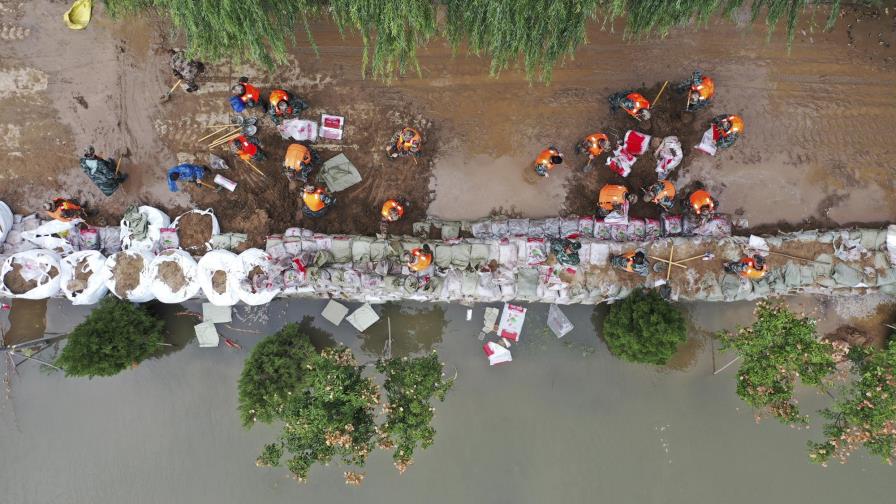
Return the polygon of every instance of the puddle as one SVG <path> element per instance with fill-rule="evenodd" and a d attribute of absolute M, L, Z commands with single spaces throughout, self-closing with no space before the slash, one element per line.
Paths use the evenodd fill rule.
<path fill-rule="evenodd" d="M 10 326 L 3 336 L 4 345 L 12 345 L 40 338 L 45 335 L 46 327 L 47 300 L 37 300 L 13 299 L 10 304 L 11 308 L 8 315 Z"/>
<path fill-rule="evenodd" d="M 398 357 L 430 351 L 436 345 L 442 343 L 442 336 L 446 323 L 444 310 L 441 306 L 410 305 L 412 306 L 387 303 L 377 308 L 381 319 L 366 330 L 362 336 L 361 350 L 372 355 L 381 356 L 388 338 L 389 330 L 391 322 L 392 346 L 392 355 Z"/>

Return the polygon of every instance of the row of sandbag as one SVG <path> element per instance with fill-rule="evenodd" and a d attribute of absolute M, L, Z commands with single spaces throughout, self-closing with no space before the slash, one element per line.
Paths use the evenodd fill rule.
<path fill-rule="evenodd" d="M 52 251 L 36 249 L 14 254 L 5 260 L 0 268 L 0 296 L 27 299 L 43 299 L 63 295 L 75 305 L 94 304 L 109 292 L 120 298 L 135 302 L 145 302 L 155 299 L 165 303 L 179 303 L 196 296 L 202 291 L 203 295 L 216 305 L 229 306 L 241 301 L 250 305 L 265 304 L 281 292 L 271 280 L 273 265 L 268 255 L 257 249 L 249 249 L 238 255 L 224 250 L 209 251 L 197 261 L 184 250 L 168 249 L 155 256 L 150 251 L 134 249 L 115 253 L 107 258 L 98 251 L 77 251 L 63 257 Z M 7 284 L 7 275 L 13 272 L 22 279 L 34 283 L 34 287 L 24 292 L 13 292 Z M 164 276 L 173 268 L 179 271 L 177 289 Z M 250 279 L 249 275 L 257 266 L 259 272 Z M 222 280 L 215 281 L 217 272 L 224 275 Z M 128 274 L 123 271 L 124 264 L 129 268 Z"/>

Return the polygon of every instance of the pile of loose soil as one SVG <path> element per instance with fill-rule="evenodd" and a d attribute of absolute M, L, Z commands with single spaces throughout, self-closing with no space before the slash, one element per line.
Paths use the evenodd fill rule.
<path fill-rule="evenodd" d="M 73 293 L 77 294 L 83 291 L 87 287 L 89 279 L 93 273 L 89 268 L 89 262 L 87 258 L 83 258 L 74 266 L 74 277 L 66 284 L 66 289 Z"/>
<path fill-rule="evenodd" d="M 178 237 L 181 248 L 193 254 L 203 254 L 206 250 L 206 243 L 212 238 L 212 216 L 205 214 L 201 214 L 192 212 L 185 215 L 178 220 Z"/>
<path fill-rule="evenodd" d="M 254 294 L 256 292 L 255 285 L 255 277 L 261 275 L 265 275 L 264 270 L 260 266 L 256 265 L 247 275 L 251 290 Z"/>
<path fill-rule="evenodd" d="M 712 105 L 696 112 L 684 112 L 687 96 L 673 89 L 677 82 L 670 82 L 658 101 L 651 106 L 651 120 L 638 122 L 621 110 L 611 115 L 608 123 L 594 126 L 593 131 L 582 132 L 582 138 L 595 131 L 601 131 L 609 135 L 614 146 L 623 141 L 626 130 L 636 130 L 659 139 L 672 135 L 677 136 L 682 146 L 683 160 L 668 178 L 675 183 L 679 173 L 686 169 L 694 156 L 703 154 L 693 152 L 693 147 L 699 143 L 713 116 L 725 112 L 717 109 Z M 659 218 L 660 208 L 656 205 L 641 201 L 642 188 L 647 188 L 658 180 L 655 169 L 656 161 L 651 148 L 635 161 L 629 176 L 624 178 L 609 170 L 606 164 L 607 154 L 603 155 L 593 161 L 594 170 L 589 173 L 582 173 L 581 168 L 587 161 L 587 155 L 578 156 L 568 152 L 566 161 L 573 165 L 574 174 L 566 183 L 567 195 L 564 207 L 564 214 L 591 215 L 595 212 L 600 189 L 606 184 L 625 185 L 640 198 L 630 209 L 630 216 L 637 218 Z M 660 82 L 649 88 L 632 89 L 653 101 L 664 83 Z M 686 197 L 687 191 L 676 184 L 678 198 Z M 680 213 L 680 204 L 672 213 Z M 688 77 L 682 74 L 681 79 Z"/>
<path fill-rule="evenodd" d="M 144 266 L 144 262 L 143 257 L 138 254 L 128 254 L 124 253 L 118 255 L 115 265 L 112 270 L 112 274 L 115 281 L 114 291 L 120 298 L 126 298 L 128 293 L 137 287 L 140 282 L 140 276 Z"/>
<path fill-rule="evenodd" d="M 15 262 L 12 265 L 12 269 L 6 274 L 3 280 L 6 287 L 14 294 L 23 294 L 37 287 L 39 283 L 35 280 L 26 280 L 22 277 L 21 272 L 23 265 L 19 263 Z M 51 267 L 49 274 L 50 278 L 55 278 L 58 274 L 58 269 L 55 267 Z"/>
<path fill-rule="evenodd" d="M 180 264 L 175 261 L 165 261 L 158 266 L 157 278 L 170 287 L 173 292 L 180 291 L 186 284 L 186 279 Z"/>
<path fill-rule="evenodd" d="M 225 293 L 227 289 L 227 273 L 223 270 L 216 270 L 213 275 L 211 279 L 213 288 L 216 293 L 221 294 Z"/>

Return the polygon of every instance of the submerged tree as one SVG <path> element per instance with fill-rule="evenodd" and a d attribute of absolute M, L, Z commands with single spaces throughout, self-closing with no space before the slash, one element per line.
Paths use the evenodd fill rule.
<path fill-rule="evenodd" d="M 112 376 L 131 366 L 135 365 L 159 351 L 163 333 L 163 323 L 154 317 L 141 306 L 107 295 L 85 320 L 73 329 L 55 364 L 64 370 L 67 376 Z"/>
<path fill-rule="evenodd" d="M 612 353 L 629 361 L 659 365 L 666 364 L 675 352 L 679 344 L 686 340 L 686 328 L 682 314 L 653 290 L 638 289 L 629 296 L 611 305 L 609 313 L 603 322 L 603 337 Z"/>
<path fill-rule="evenodd" d="M 785 424 L 807 424 L 807 418 L 801 414 L 793 395 L 795 382 L 799 379 L 805 385 L 820 386 L 823 379 L 834 371 L 835 365 L 830 344 L 819 342 L 816 337 L 815 321 L 806 317 L 799 317 L 780 303 L 761 301 L 757 305 L 755 312 L 756 320 L 751 326 L 739 329 L 735 335 L 729 333 L 722 335 L 723 348 L 733 348 L 742 359 L 738 373 L 737 395 L 760 412 L 767 411 Z"/>
<path fill-rule="evenodd" d="M 833 406 L 822 411 L 822 415 L 828 420 L 823 429 L 826 440 L 822 442 L 809 442 L 810 460 L 825 465 L 831 458 L 845 463 L 850 455 L 861 446 L 891 465 L 896 457 L 896 342 L 891 341 L 884 350 L 854 347 L 850 351 L 850 358 L 853 363 L 856 379 L 846 386 Z"/>

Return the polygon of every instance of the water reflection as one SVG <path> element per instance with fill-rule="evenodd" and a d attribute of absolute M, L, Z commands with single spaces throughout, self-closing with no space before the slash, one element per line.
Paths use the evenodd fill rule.
<path fill-rule="evenodd" d="M 442 307 L 437 305 L 414 305 L 387 303 L 377 308 L 381 318 L 361 335 L 361 350 L 369 354 L 377 356 L 382 355 L 388 338 L 390 322 L 392 338 L 392 355 L 397 357 L 429 351 L 442 342 L 442 335 L 446 325 L 445 313 Z"/>
<path fill-rule="evenodd" d="M 10 327 L 3 335 L 4 345 L 12 345 L 40 338 L 44 336 L 46 329 L 47 300 L 12 299 L 11 306 L 8 316 Z"/>

